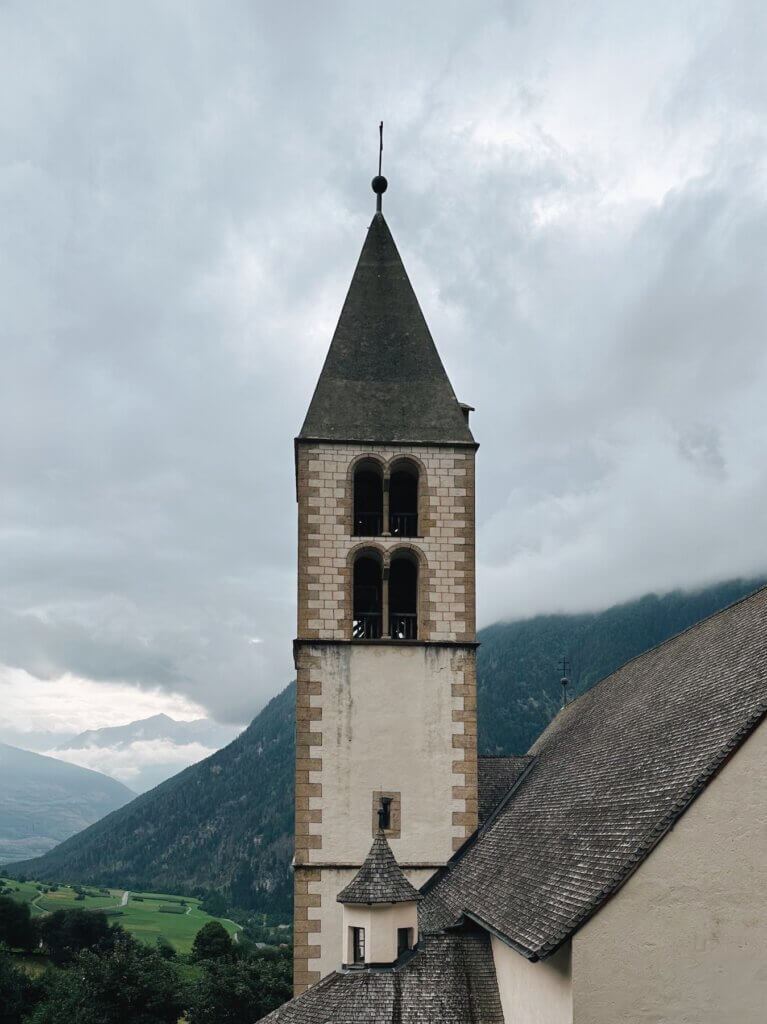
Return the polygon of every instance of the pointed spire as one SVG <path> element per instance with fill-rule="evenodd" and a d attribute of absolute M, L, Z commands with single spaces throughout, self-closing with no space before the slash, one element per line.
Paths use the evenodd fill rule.
<path fill-rule="evenodd" d="M 407 879 L 397 863 L 383 832 L 379 829 L 369 853 L 361 868 L 352 880 L 337 896 L 337 901 L 346 904 L 398 903 L 419 901 L 422 897 Z"/>
<path fill-rule="evenodd" d="M 299 438 L 316 440 L 475 444 L 465 414 L 456 398 L 383 214 L 377 211 L 372 221 L 317 385 Z"/>

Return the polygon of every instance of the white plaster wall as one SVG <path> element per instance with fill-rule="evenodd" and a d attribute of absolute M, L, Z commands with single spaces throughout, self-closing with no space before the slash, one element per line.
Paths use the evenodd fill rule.
<path fill-rule="evenodd" d="M 343 921 L 343 906 L 337 902 L 336 897 L 341 890 L 354 876 L 358 869 L 336 869 L 324 868 L 320 881 L 310 883 L 310 891 L 321 897 L 321 906 L 309 909 L 310 919 L 322 920 L 322 930 L 318 937 L 320 941 L 321 957 L 308 960 L 308 970 L 320 972 L 322 977 L 340 968 L 345 956 L 345 933 Z M 407 870 L 403 873 L 418 890 L 433 873 L 432 869 Z M 410 927 L 410 924 L 404 923 L 396 927 Z M 363 913 L 367 913 L 367 908 L 361 908 Z"/>
<path fill-rule="evenodd" d="M 764 1024 L 767 1016 L 767 726 L 763 723 L 706 789 L 618 894 L 573 937 L 574 1024 Z"/>
<path fill-rule="evenodd" d="M 546 961 L 531 962 L 493 935 L 491 941 L 501 1002 L 506 1024 L 572 1024 L 573 1018 L 569 942 Z M 618 1024 L 621 1018 L 616 1017 L 610 1024 Z"/>
<path fill-rule="evenodd" d="M 417 902 L 409 903 L 372 905 L 373 906 L 349 905 L 343 907 L 342 941 L 339 953 L 342 957 L 342 963 L 352 963 L 352 953 L 349 943 L 348 930 L 352 927 L 361 927 L 365 929 L 365 963 L 381 964 L 392 963 L 397 959 L 397 931 L 401 928 L 413 928 L 414 944 L 417 940 L 418 927 Z"/>
<path fill-rule="evenodd" d="M 459 780 L 453 775 L 453 761 L 463 760 L 463 749 L 453 746 L 453 735 L 463 732 L 463 722 L 453 722 L 453 709 L 463 709 L 463 698 L 451 696 L 451 683 L 464 681 L 452 668 L 453 651 L 449 649 L 359 644 L 324 650 L 322 695 L 311 699 L 322 708 L 322 746 L 310 747 L 310 757 L 323 759 L 321 771 L 310 772 L 310 781 L 322 784 L 322 795 L 310 798 L 310 808 L 321 808 L 323 820 L 312 827 L 322 838 L 322 849 L 311 850 L 311 863 L 362 864 L 372 842 L 372 793 L 377 790 L 401 792 L 401 837 L 389 840 L 398 863 L 443 864 L 453 853 L 453 837 L 464 837 L 464 827 L 452 824 L 452 811 L 463 812 L 466 801 L 452 798 L 453 787 Z"/>

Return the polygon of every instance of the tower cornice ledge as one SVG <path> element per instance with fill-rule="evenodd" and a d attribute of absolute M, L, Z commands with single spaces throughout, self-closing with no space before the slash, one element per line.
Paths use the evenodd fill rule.
<path fill-rule="evenodd" d="M 305 445 L 310 446 L 314 444 L 349 445 L 363 444 L 368 445 L 387 445 L 405 448 L 410 447 L 462 448 L 475 451 L 481 446 L 475 441 L 446 440 L 442 441 L 427 440 L 410 438 L 406 440 L 398 438 L 348 438 L 342 439 L 318 436 L 314 437 L 298 436 L 294 438 L 295 445 Z"/>

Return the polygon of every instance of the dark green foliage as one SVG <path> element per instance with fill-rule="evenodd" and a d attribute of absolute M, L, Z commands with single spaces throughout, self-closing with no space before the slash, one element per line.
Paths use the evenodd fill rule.
<path fill-rule="evenodd" d="M 156 952 L 165 960 L 177 960 L 177 954 L 173 946 L 170 942 L 164 935 L 160 935 L 156 940 Z"/>
<path fill-rule="evenodd" d="M 98 912 L 79 909 L 62 909 L 53 912 L 40 919 L 38 926 L 43 945 L 55 963 L 62 964 L 71 961 L 80 951 L 97 947 L 107 950 L 111 949 L 120 933 L 116 928 L 112 928 L 104 914 Z"/>
<path fill-rule="evenodd" d="M 14 867 L 33 877 L 51 880 L 61 878 L 133 889 L 205 894 L 205 910 L 219 914 L 238 907 L 243 921 L 256 912 L 289 918 L 292 890 L 290 863 L 293 847 L 294 685 L 290 685 L 259 714 L 248 729 L 227 747 L 117 811 L 39 859 Z M 594 614 L 540 616 L 534 619 L 495 625 L 481 631 L 478 658 L 478 717 L 479 751 L 485 753 L 524 753 L 556 713 L 561 703 L 561 658 L 565 654 L 571 662 L 569 696 L 575 696 L 631 658 L 753 590 L 763 581 L 733 581 L 694 592 L 676 592 L 660 597 L 653 595 Z"/>
<path fill-rule="evenodd" d="M 223 926 L 217 921 L 208 921 L 196 934 L 192 947 L 192 957 L 197 961 L 230 957 L 233 952 L 232 941 Z"/>
<path fill-rule="evenodd" d="M 176 1024 L 184 1008 L 180 984 L 175 969 L 153 950 L 121 933 L 111 950 L 97 949 L 80 952 L 68 969 L 49 973 L 46 977 L 44 997 L 29 1019 L 29 1024 L 144 1024 Z"/>
<path fill-rule="evenodd" d="M 8 895 L 2 895 L 0 899 L 0 945 L 27 951 L 32 949 L 35 943 L 36 935 L 31 919 L 29 904 L 19 902 Z"/>
<path fill-rule="evenodd" d="M 0 1024 L 20 1024 L 25 1015 L 30 1012 L 40 996 L 40 987 L 38 983 L 31 980 L 25 972 L 16 967 L 6 948 L 0 945 Z"/>
<path fill-rule="evenodd" d="M 223 896 L 218 892 L 212 892 L 203 899 L 200 904 L 200 909 L 212 916 L 221 916 L 225 914 L 227 910 L 227 903 Z"/>
<path fill-rule="evenodd" d="M 270 956 L 257 955 L 240 958 L 206 962 L 203 975 L 194 987 L 187 1015 L 188 1024 L 251 1024 L 292 997 L 292 965 L 289 951 L 281 951 Z"/>

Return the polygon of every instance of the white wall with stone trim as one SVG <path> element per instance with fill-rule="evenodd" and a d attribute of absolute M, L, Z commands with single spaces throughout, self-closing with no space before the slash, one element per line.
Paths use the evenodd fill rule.
<path fill-rule="evenodd" d="M 348 639 L 351 609 L 347 608 L 346 573 L 350 551 L 367 542 L 385 552 L 410 545 L 424 556 L 429 570 L 430 627 L 427 639 L 434 641 L 465 640 L 467 632 L 474 630 L 474 557 L 473 472 L 474 450 L 469 448 L 318 443 L 299 447 L 299 490 L 303 484 L 315 491 L 306 497 L 306 532 L 302 538 L 305 581 L 299 580 L 299 600 L 305 587 L 306 628 L 325 639 Z M 419 503 L 419 537 L 399 538 L 384 535 L 370 538 L 353 537 L 350 499 L 354 496 L 350 468 L 361 456 L 380 456 L 383 463 L 391 463 L 406 457 L 417 461 L 423 468 L 418 487 L 428 486 L 426 501 Z M 339 512 L 346 501 L 346 521 L 339 522 Z M 467 497 L 471 506 L 467 515 Z"/>

